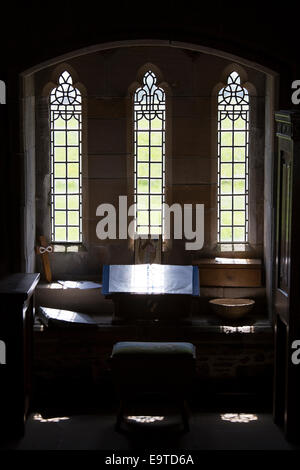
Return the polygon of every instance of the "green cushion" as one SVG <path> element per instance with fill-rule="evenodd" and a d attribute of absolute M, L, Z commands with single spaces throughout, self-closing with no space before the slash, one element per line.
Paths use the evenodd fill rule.
<path fill-rule="evenodd" d="M 119 342 L 114 345 L 112 352 L 112 358 L 126 355 L 143 356 L 155 355 L 172 356 L 177 355 L 184 356 L 195 357 L 195 347 L 192 343 L 184 342 L 139 342 L 130 341 L 126 342 Z"/>

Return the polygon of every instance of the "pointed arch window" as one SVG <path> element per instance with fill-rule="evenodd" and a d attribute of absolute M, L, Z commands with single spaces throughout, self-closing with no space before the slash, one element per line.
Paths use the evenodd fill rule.
<path fill-rule="evenodd" d="M 82 243 L 82 100 L 80 91 L 74 87 L 71 75 L 65 70 L 59 78 L 57 87 L 53 89 L 50 95 L 50 131 L 51 135 L 50 144 L 51 172 L 51 236 L 52 242 L 59 243 Z"/>
<path fill-rule="evenodd" d="M 134 96 L 134 199 L 136 210 L 135 223 L 136 233 L 142 235 L 162 235 L 163 219 L 163 204 L 165 201 L 165 119 L 166 107 L 165 94 L 164 90 L 156 86 L 157 78 L 153 72 L 150 70 L 145 73 L 143 80 L 143 86 L 137 89 Z"/>
<path fill-rule="evenodd" d="M 249 146 L 249 95 L 247 90 L 241 86 L 240 76 L 234 71 L 228 76 L 227 85 L 221 89 L 218 95 L 218 242 L 222 244 L 221 248 L 227 250 L 243 250 L 248 242 L 248 186 L 249 164 L 248 160 Z"/>

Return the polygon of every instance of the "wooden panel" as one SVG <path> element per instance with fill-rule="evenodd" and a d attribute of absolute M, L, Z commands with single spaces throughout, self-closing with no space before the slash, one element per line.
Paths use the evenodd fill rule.
<path fill-rule="evenodd" d="M 260 287 L 262 279 L 261 270 L 261 261 L 256 259 L 243 259 L 221 258 L 217 258 L 213 259 L 204 259 L 194 262 L 199 268 L 199 274 L 200 286 L 229 287 Z"/>
<path fill-rule="evenodd" d="M 279 206 L 278 215 L 278 257 L 278 283 L 277 287 L 287 294 L 288 292 L 289 281 L 290 263 L 289 257 L 290 249 L 290 221 L 291 215 L 290 211 L 291 201 L 291 160 L 290 155 L 286 152 L 281 152 L 279 166 L 279 193 L 278 202 Z"/>
<path fill-rule="evenodd" d="M 199 267 L 199 272 L 200 286 L 216 286 L 231 287 L 261 287 L 261 269 L 245 269 L 231 268 L 225 267 L 221 269 Z"/>

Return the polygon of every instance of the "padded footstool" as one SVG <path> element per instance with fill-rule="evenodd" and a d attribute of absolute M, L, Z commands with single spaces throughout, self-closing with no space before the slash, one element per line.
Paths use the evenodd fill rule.
<path fill-rule="evenodd" d="M 147 398 L 154 395 L 168 397 L 168 399 L 176 401 L 180 404 L 181 412 L 185 429 L 189 429 L 186 401 L 186 395 L 190 388 L 194 376 L 196 355 L 194 345 L 186 342 L 119 342 L 114 345 L 111 356 L 112 373 L 116 391 L 120 399 L 120 408 L 117 417 L 116 427 L 119 428 L 123 417 L 123 413 L 126 401 L 141 397 Z"/>

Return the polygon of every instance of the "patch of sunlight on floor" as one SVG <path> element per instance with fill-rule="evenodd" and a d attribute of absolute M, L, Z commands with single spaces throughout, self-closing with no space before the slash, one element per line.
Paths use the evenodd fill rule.
<path fill-rule="evenodd" d="M 151 423 L 159 421 L 162 421 L 166 418 L 163 416 L 127 416 L 126 418 L 127 420 L 136 422 L 141 423 Z"/>
<path fill-rule="evenodd" d="M 258 416 L 256 414 L 236 413 L 224 413 L 226 414 L 221 414 L 221 419 L 224 421 L 229 421 L 233 423 L 247 423 L 258 420 Z"/>
<path fill-rule="evenodd" d="M 33 417 L 32 417 L 34 421 L 38 421 L 42 423 L 57 423 L 61 421 L 65 421 L 71 419 L 68 417 L 59 417 L 47 418 L 43 418 L 41 414 L 38 413 L 34 414 Z"/>

